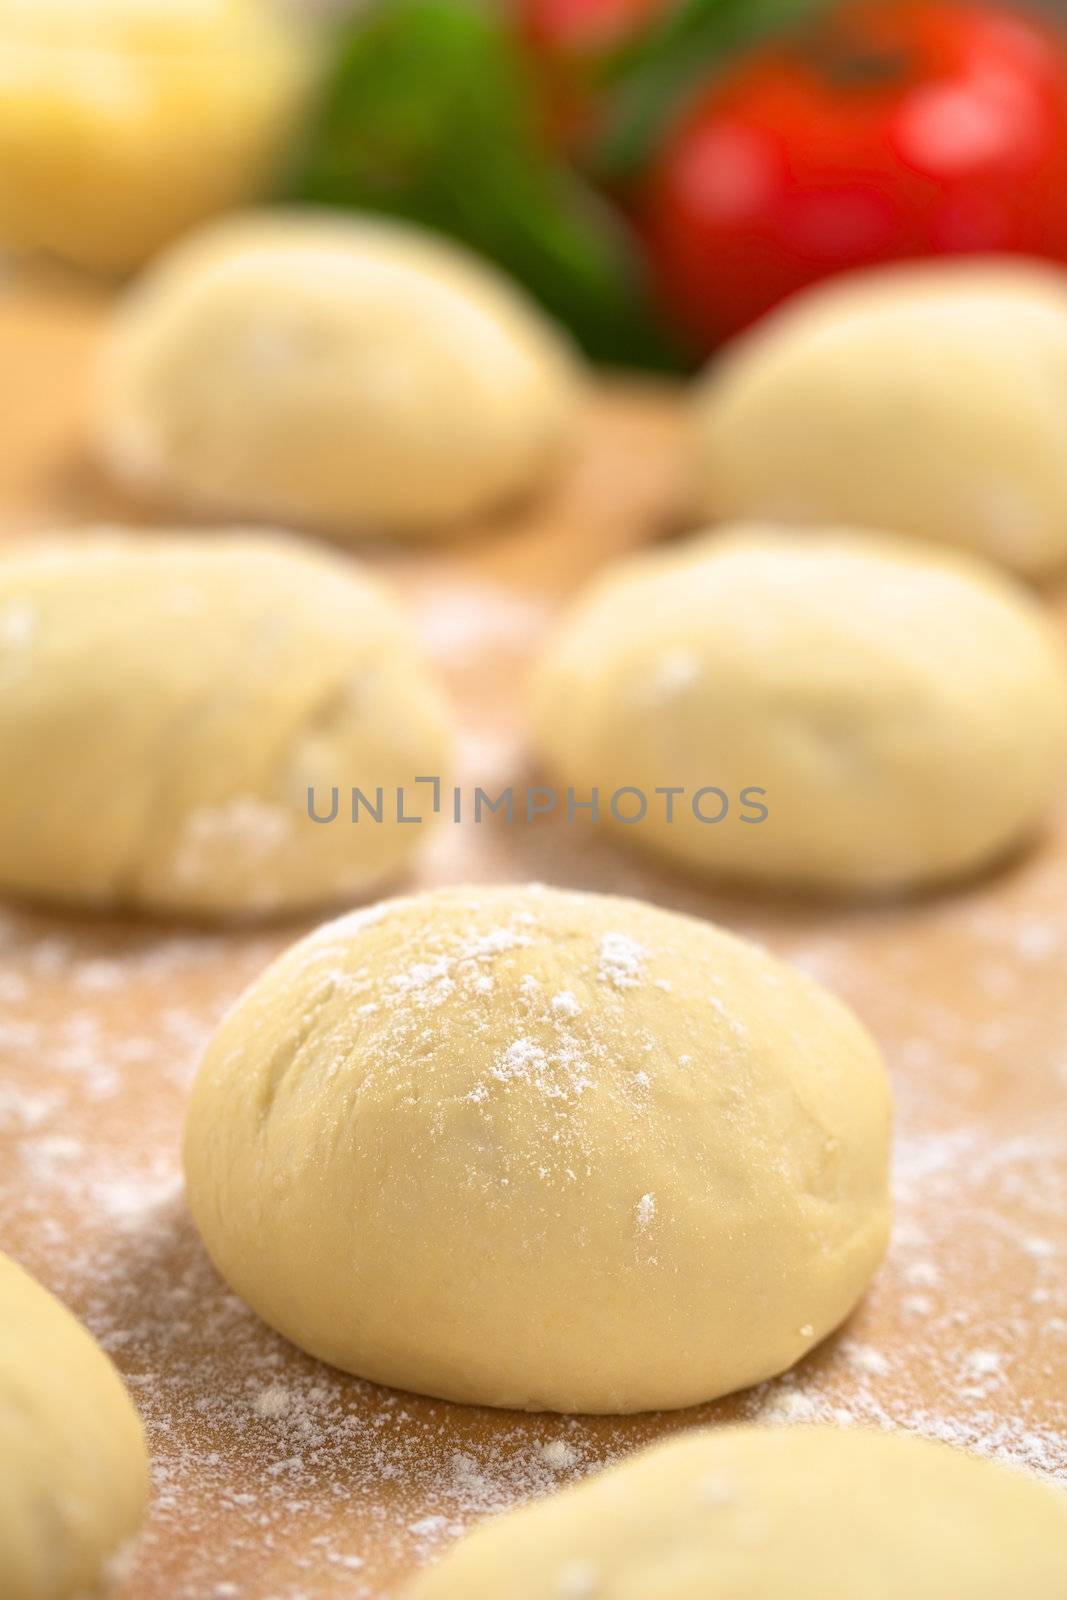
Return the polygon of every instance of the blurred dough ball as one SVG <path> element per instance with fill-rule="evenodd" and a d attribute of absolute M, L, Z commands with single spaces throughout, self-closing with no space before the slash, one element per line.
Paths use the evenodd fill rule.
<path fill-rule="evenodd" d="M 1009 1595 L 1034 1600 L 1061 1600 L 1067 1561 L 1067 1496 L 1020 1474 L 916 1436 L 805 1426 L 779 1429 L 749 1427 L 687 1432 L 541 1502 L 487 1522 L 403 1590 L 403 1600 L 619 1600 L 948 1600 L 998 1600 Z"/>
<path fill-rule="evenodd" d="M 210 533 L 199 536 L 91 534 L 22 549 L 0 563 L 0 886 L 38 898 L 209 915 L 270 913 L 350 899 L 400 871 L 426 829 L 395 823 L 395 788 L 405 787 L 407 814 L 422 810 L 414 777 L 439 774 L 447 745 L 441 706 L 389 597 L 349 562 L 277 536 Z M 371 796 L 383 786 L 382 823 L 351 822 L 351 785 Z M 306 789 L 314 785 L 316 814 L 328 815 L 332 786 L 339 786 L 339 815 L 332 825 L 309 820 Z"/>
<path fill-rule="evenodd" d="M 186 1189 L 195 1220 L 219 1272 L 264 1319 L 312 1354 L 363 1377 L 458 1401 L 535 1410 L 619 1413 L 693 1405 L 786 1370 L 850 1313 L 882 1255 L 888 1233 L 889 1092 L 873 1042 L 843 1005 L 761 950 L 706 923 L 622 899 L 525 886 L 449 889 L 385 904 L 325 927 L 286 954 L 246 995 L 211 1043 L 194 1087 L 185 1136 Z"/>
<path fill-rule="evenodd" d="M 577 364 L 566 338 L 497 270 L 427 232 L 397 222 L 295 212 L 245 218 L 216 225 L 175 249 L 133 292 L 118 312 L 102 360 L 99 427 L 102 453 L 116 476 L 130 486 L 197 508 L 333 528 L 341 532 L 431 533 L 488 512 L 539 487 L 566 447 L 575 419 Z"/>
<path fill-rule="evenodd" d="M 318 51 L 311 29 L 294 21 L 295 7 L 271 0 L 0 0 L 0 244 L 7 249 L 52 253 L 77 265 L 109 271 L 130 269 L 188 227 L 214 212 L 260 195 L 276 176 L 313 80 Z"/>
<path fill-rule="evenodd" d="M 598 785 L 604 815 L 611 792 L 626 784 L 641 788 L 651 801 L 645 821 L 617 828 L 620 835 L 679 862 L 747 879 L 831 891 L 893 891 L 964 875 L 1002 856 L 1034 830 L 1057 793 L 1067 754 L 1067 662 L 1045 614 L 1013 581 L 969 557 L 900 540 L 835 532 L 802 536 L 772 529 L 742 528 L 699 538 L 677 550 L 638 557 L 611 569 L 578 601 L 541 666 L 534 693 L 535 736 L 553 774 L 581 792 Z M 657 786 L 685 786 L 669 823 Z M 715 785 L 729 804 L 712 795 L 693 807 L 691 794 Z"/>
<path fill-rule="evenodd" d="M 1021 573 L 1040 576 L 1067 562 L 1067 273 L 1031 263 L 963 263 L 899 267 L 852 277 L 798 297 L 732 348 L 698 385 L 692 405 L 697 500 L 701 513 L 709 516 L 826 525 L 839 524 L 904 533 L 973 549 Z"/>
<path fill-rule="evenodd" d="M 148 1491 L 148 1465 L 141 1423 L 117 1372 L 89 1334 L 66 1308 L 10 1259 L 0 1253 L 0 1592 L 5 1600 L 76 1600 L 109 1592 L 108 1572 L 118 1576 L 124 1547 L 141 1522 Z"/>

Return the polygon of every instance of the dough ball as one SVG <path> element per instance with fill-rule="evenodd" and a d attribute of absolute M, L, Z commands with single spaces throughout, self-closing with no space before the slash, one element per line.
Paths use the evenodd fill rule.
<path fill-rule="evenodd" d="M 697 496 L 701 512 L 717 518 L 764 519 L 800 524 L 839 524 L 899 532 L 973 549 L 1023 574 L 1044 575 L 1067 561 L 1067 273 L 1033 264 L 962 263 L 893 268 L 849 278 L 797 298 L 740 342 L 697 388 L 692 406 Z"/>
<path fill-rule="evenodd" d="M 0 171 L 0 240 L 6 248 L 50 252 L 89 269 L 128 270 L 204 216 L 256 197 L 270 185 L 294 133 L 318 69 L 319 43 L 280 0 L 0 0 Z"/>
<path fill-rule="evenodd" d="M 129 536 L 103 532 L 26 548 L 0 561 L 0 883 L 34 898 L 215 916 L 275 913 L 354 897 L 400 871 L 426 829 L 396 823 L 396 788 L 405 789 L 407 816 L 427 811 L 414 778 L 440 773 L 447 743 L 442 709 L 388 596 L 347 560 L 271 535 Z M 361 806 L 352 824 L 351 786 L 375 802 L 382 788 L 380 825 Z M 331 815 L 332 788 L 338 788 L 336 821 L 311 821 Z"/>
<path fill-rule="evenodd" d="M 176 248 L 133 292 L 117 314 L 103 355 L 100 385 L 99 448 L 116 476 L 131 486 L 199 509 L 328 527 L 342 532 L 433 533 L 492 510 L 539 487 L 567 443 L 575 416 L 576 362 L 564 337 L 495 270 L 443 240 L 404 224 L 306 212 L 247 218 L 216 225 Z"/>
<path fill-rule="evenodd" d="M 921 548 L 908 541 L 833 532 L 803 537 L 770 529 L 743 528 L 697 539 L 678 550 L 638 557 L 609 571 L 576 606 L 544 660 L 535 684 L 533 712 L 539 745 L 552 771 L 582 799 L 599 786 L 602 818 L 619 786 L 635 786 L 649 801 L 645 819 L 617 826 L 618 835 L 678 862 L 762 883 L 837 893 L 897 891 L 959 877 L 1000 858 L 1034 830 L 1058 789 L 1067 753 L 1067 663 L 1051 625 L 1029 596 L 998 572 L 958 553 Z M 681 786 L 670 820 L 662 786 Z M 624 817 L 638 816 L 638 801 L 628 797 L 615 808 Z"/>
<path fill-rule="evenodd" d="M 916 1436 L 824 1427 L 745 1428 L 686 1432 L 564 1492 L 483 1525 L 404 1590 L 404 1600 L 620 1600 L 988 1600 L 1061 1600 L 1067 1564 L 1067 1497 L 1020 1474 Z"/>
<path fill-rule="evenodd" d="M 753 946 L 708 924 L 632 901 L 528 886 L 450 889 L 384 904 L 327 926 L 291 950 L 254 986 L 214 1037 L 195 1083 L 184 1143 L 189 1204 L 210 1254 L 228 1283 L 267 1321 L 312 1354 L 366 1378 L 458 1401 L 537 1410 L 617 1413 L 692 1405 L 787 1369 L 850 1313 L 881 1257 L 888 1233 L 889 1090 L 877 1050 L 852 1015 L 822 990 Z"/>
<path fill-rule="evenodd" d="M 122 1547 L 140 1524 L 148 1492 L 148 1464 L 140 1421 L 115 1369 L 88 1333 L 60 1303 L 10 1259 L 0 1253 L 0 1592 L 6 1600 L 85 1600 L 106 1590 L 109 1566 L 115 1572 Z"/>

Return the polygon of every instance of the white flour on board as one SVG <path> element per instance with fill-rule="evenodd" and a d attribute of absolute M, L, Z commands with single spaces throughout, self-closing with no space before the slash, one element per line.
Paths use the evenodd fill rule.
<path fill-rule="evenodd" d="M 908 953 L 865 964 L 842 936 L 799 930 L 775 941 L 782 952 L 842 992 L 887 1040 L 898 1101 L 895 1238 L 890 1257 L 856 1318 L 794 1371 L 729 1402 L 671 1419 L 524 1417 L 433 1403 L 354 1380 L 299 1354 L 260 1323 L 215 1277 L 184 1211 L 178 1162 L 182 1107 L 200 1050 L 222 1013 L 289 935 L 173 936 L 119 929 L 105 936 L 49 918 L 12 915 L 0 922 L 0 1237 L 81 1315 L 124 1372 L 147 1424 L 156 1484 L 151 1522 L 135 1553 L 134 1573 L 159 1572 L 170 1600 L 380 1600 L 411 1556 L 427 1560 L 479 1518 L 544 1493 L 679 1426 L 725 1418 L 899 1428 L 947 1441 L 1052 1478 L 1067 1477 L 1067 1421 L 1061 1401 L 1067 1342 L 1064 1235 L 1067 1134 L 1064 1120 L 1016 1113 L 1004 1074 L 1041 1071 L 1055 1082 L 1067 1063 L 1067 994 L 1039 1022 L 1063 1049 L 1037 1060 L 1020 1016 L 1020 985 L 1054 973 L 1067 956 L 1067 921 L 1053 906 L 1055 882 L 1045 910 L 1009 919 L 982 901 L 954 915 L 955 936 L 982 988 L 966 1024 L 932 986 L 920 988 Z M 643 981 L 644 953 L 620 927 L 601 953 L 603 981 L 613 988 Z M 396 1004 L 425 1003 L 455 974 L 408 969 L 396 975 Z M 981 1073 L 1006 1090 L 1004 1128 L 969 1112 Z M 547 1070 L 519 1038 L 497 1065 L 500 1075 Z M 635 1199 L 634 1232 L 655 1236 L 656 1195 Z M 563 1027 L 578 1001 L 564 989 L 542 1000 Z M 471 950 L 471 982 L 488 950 Z"/>

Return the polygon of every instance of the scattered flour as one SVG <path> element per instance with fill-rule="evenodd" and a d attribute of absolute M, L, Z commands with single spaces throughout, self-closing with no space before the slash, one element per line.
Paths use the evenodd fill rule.
<path fill-rule="evenodd" d="M 480 1518 L 545 1493 L 693 1421 L 821 1422 L 906 1429 L 1067 1481 L 1067 1291 L 1063 1218 L 1067 1211 L 1067 1128 L 1048 1115 L 1049 1095 L 1067 1066 L 1067 990 L 1051 956 L 1067 947 L 1067 874 L 1046 873 L 1026 887 L 1026 915 L 1002 913 L 989 895 L 913 910 L 866 924 L 865 943 L 792 922 L 774 942 L 848 997 L 886 1044 L 897 1095 L 896 1228 L 890 1256 L 855 1318 L 784 1377 L 685 1416 L 563 1419 L 459 1408 L 363 1383 L 304 1357 L 258 1321 L 214 1275 L 184 1209 L 178 1160 L 183 1105 L 200 1050 L 230 1003 L 295 931 L 225 937 L 70 923 L 27 913 L 0 914 L 0 1238 L 83 1317 L 122 1369 L 146 1422 L 153 1460 L 154 1508 L 121 1600 L 139 1595 L 138 1573 L 161 1573 L 170 1600 L 383 1600 L 415 1559 L 428 1560 Z M 525 1073 L 578 1096 L 602 1067 L 576 1048 L 581 1005 L 572 990 L 530 991 L 527 1030 L 502 1052 L 485 1094 L 506 1093 Z M 493 984 L 494 963 L 520 954 L 529 931 L 517 924 L 477 939 L 453 962 L 412 963 L 398 973 L 383 1009 L 421 1029 L 435 1026 L 435 1002 L 448 984 Z M 966 1022 L 946 1000 L 925 956 L 924 930 L 962 973 L 1022 970 L 1027 989 L 1006 978 L 970 995 Z M 620 995 L 644 979 L 648 954 L 621 932 L 604 939 L 594 980 Z M 598 1574 L 575 1566 L 560 1575 L 560 1600 L 592 1600 Z M 634 1200 L 637 1229 L 660 1225 L 652 1192 Z M 328 968 L 338 925 L 315 942 Z M 571 1100 L 546 1096 L 547 1110 L 563 1115 Z M 369 1002 L 353 983 L 353 1014 Z M 381 911 L 348 918 L 369 926 Z M 708 1070 L 698 1053 L 687 1072 Z"/>
<path fill-rule="evenodd" d="M 639 983 L 648 951 L 626 934 L 619 932 L 609 932 L 603 936 L 600 951 L 599 977 L 601 982 L 620 990 L 634 987 Z"/>

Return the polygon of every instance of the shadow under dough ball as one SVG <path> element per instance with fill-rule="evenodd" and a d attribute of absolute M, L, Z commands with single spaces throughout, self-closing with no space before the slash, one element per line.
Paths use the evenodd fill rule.
<path fill-rule="evenodd" d="M 618 1413 L 693 1405 L 785 1370 L 849 1315 L 882 1255 L 888 1234 L 889 1089 L 877 1050 L 855 1018 L 824 991 L 759 949 L 708 924 L 629 900 L 528 886 L 448 889 L 385 903 L 324 927 L 266 971 L 208 1046 L 192 1095 L 184 1140 L 188 1200 L 205 1245 L 226 1281 L 264 1319 L 310 1353 L 366 1378 L 453 1400 L 535 1410 Z"/>
<path fill-rule="evenodd" d="M 644 820 L 616 827 L 617 837 L 689 868 L 762 885 L 848 895 L 901 892 L 964 877 L 996 862 L 1034 833 L 1055 798 L 1067 758 L 1067 659 L 1049 617 L 1019 584 L 973 557 L 885 536 L 743 527 L 703 535 L 672 551 L 641 556 L 610 567 L 575 604 L 546 651 L 534 683 L 532 711 L 536 744 L 553 777 L 583 800 L 597 787 L 602 819 L 611 823 L 610 797 L 623 786 L 635 786 L 649 802 Z M 669 813 L 662 788 L 681 789 Z M 720 792 L 694 800 L 705 785 Z"/>

